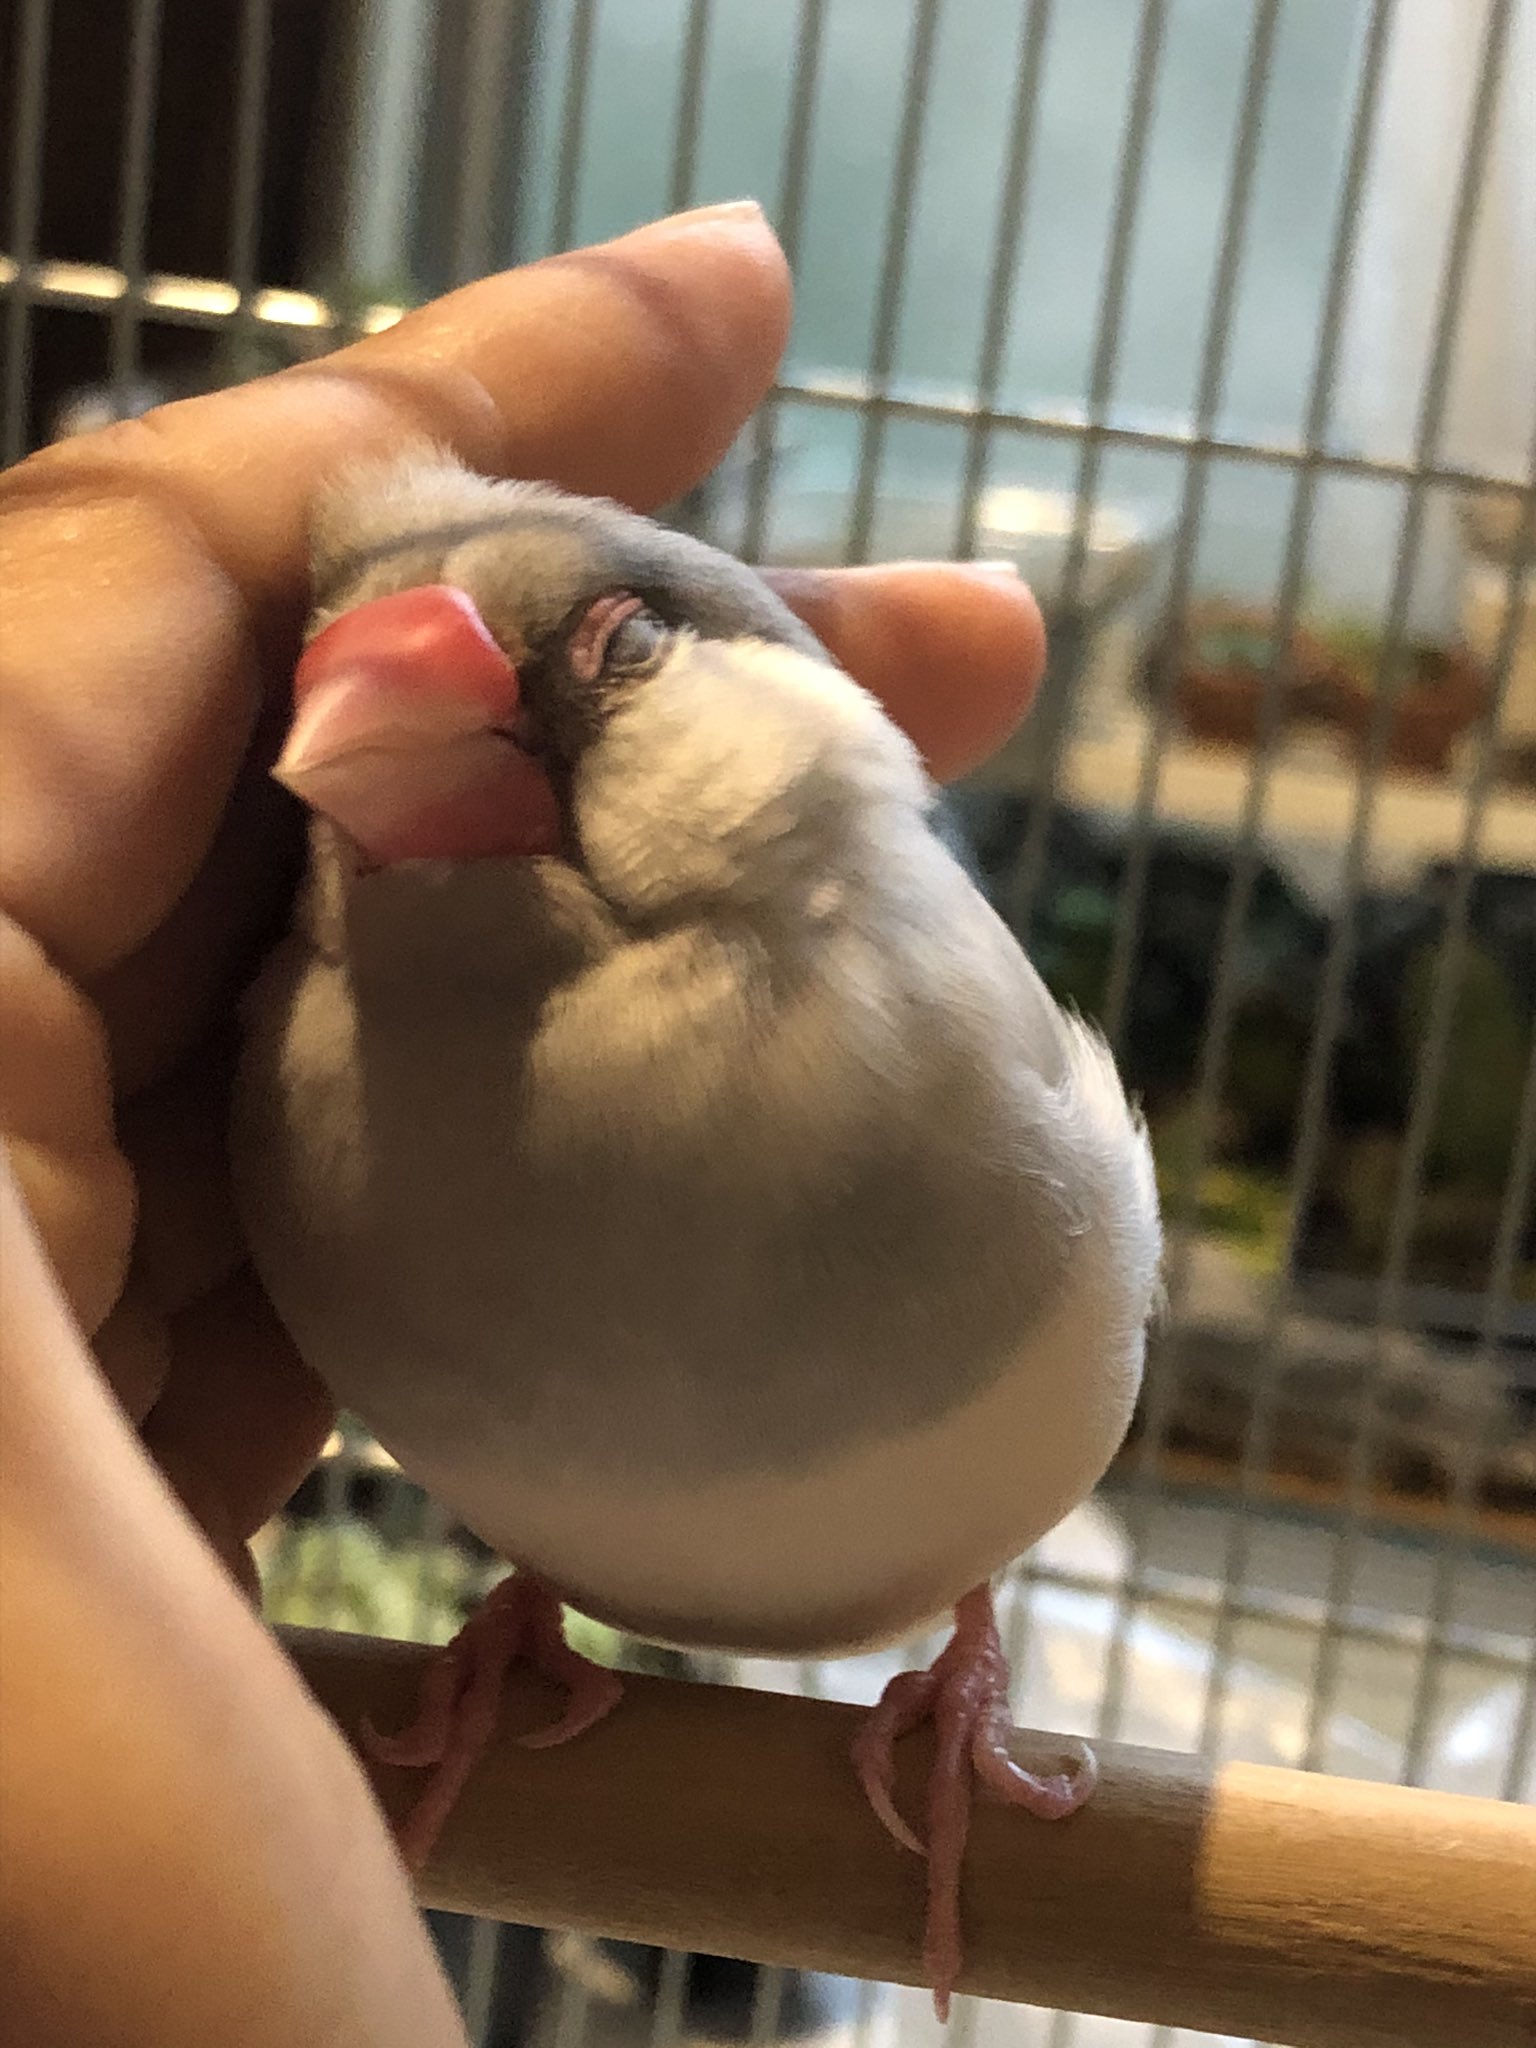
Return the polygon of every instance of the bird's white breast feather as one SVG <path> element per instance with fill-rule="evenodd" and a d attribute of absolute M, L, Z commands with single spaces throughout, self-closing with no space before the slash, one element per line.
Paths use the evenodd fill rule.
<path fill-rule="evenodd" d="M 926 825 L 927 788 L 912 748 L 848 679 L 784 648 L 685 641 L 578 769 L 575 798 L 590 881 L 557 862 L 418 864 L 311 895 L 322 920 L 274 964 L 256 1001 L 235 1129 L 237 1180 L 257 1262 L 302 1351 L 410 1469 L 488 1540 L 614 1622 L 673 1640 L 807 1653 L 886 1636 L 923 1620 L 1050 1527 L 1096 1480 L 1121 1438 L 1136 1390 L 1160 1247 L 1147 1141 L 1100 1039 L 1057 1007 L 1007 932 Z"/>

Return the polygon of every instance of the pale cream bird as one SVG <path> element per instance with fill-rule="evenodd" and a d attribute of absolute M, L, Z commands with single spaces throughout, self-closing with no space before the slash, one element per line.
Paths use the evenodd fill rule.
<path fill-rule="evenodd" d="M 911 745 L 754 573 L 721 553 L 614 506 L 417 457 L 346 479 L 323 507 L 316 548 L 317 617 L 296 678 L 294 723 L 276 773 L 313 811 L 310 871 L 296 927 L 254 989 L 232 1138 L 237 1185 L 255 1264 L 305 1359 L 414 1477 L 518 1569 L 441 1658 L 414 1728 L 379 1752 L 436 1767 L 404 1846 L 422 1856 L 484 1745 L 507 1660 L 529 1654 L 572 1689 L 562 1740 L 613 1706 L 619 1683 L 564 1648 L 556 1596 L 618 1629 L 675 1646 L 826 1657 L 890 1640 L 954 1608 L 957 1633 L 932 1670 L 897 1679 L 861 1730 L 854 1759 L 876 1810 L 900 1841 L 924 1847 L 892 1806 L 894 1740 L 925 1717 L 940 1731 L 929 1795 L 927 1963 L 943 2010 L 960 1960 L 958 1893 L 972 1776 L 1045 1818 L 1067 1815 L 1092 1791 L 1092 1753 L 1067 1743 L 1067 1768 L 1029 1770 L 1007 1751 L 1007 1680 L 987 1580 L 1064 1516 L 1100 1478 L 1132 1413 L 1161 1241 L 1149 1145 L 1100 1038 L 1060 1007 L 934 828 L 934 792 Z"/>

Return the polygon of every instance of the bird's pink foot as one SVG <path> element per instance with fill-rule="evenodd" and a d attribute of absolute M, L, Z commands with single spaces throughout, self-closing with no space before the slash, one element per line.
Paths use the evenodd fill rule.
<path fill-rule="evenodd" d="M 397 1735 L 383 1735 L 365 1720 L 362 1733 L 364 1751 L 381 1762 L 433 1770 L 429 1784 L 397 1830 L 398 1847 L 409 1868 L 421 1868 L 496 1727 L 507 1670 L 521 1660 L 569 1692 L 567 1711 L 554 1725 L 521 1738 L 525 1747 L 549 1747 L 574 1738 L 603 1718 L 621 1698 L 623 1684 L 617 1674 L 591 1662 L 566 1643 L 558 1598 L 536 1578 L 520 1571 L 499 1582 L 453 1640 L 429 1663 L 422 1682 L 415 1721 Z"/>
<path fill-rule="evenodd" d="M 955 1610 L 955 1634 L 928 1671 L 901 1673 L 890 1682 L 856 1735 L 852 1752 L 859 1779 L 878 1818 L 899 1843 L 928 1857 L 928 1893 L 923 1955 L 939 2018 L 945 2021 L 962 1956 L 958 1894 L 970 1818 L 973 1775 L 1001 1798 L 1044 1819 L 1061 1819 L 1085 1803 L 1095 1788 L 1098 1768 L 1092 1750 L 1075 1738 L 1063 1738 L 1057 1748 L 1062 1769 L 1028 1770 L 1014 1755 L 1008 1703 L 1009 1676 L 996 1625 L 990 1589 L 985 1584 L 964 1597 Z M 934 1725 L 938 1747 L 928 1785 L 928 1837 L 926 1846 L 898 1812 L 893 1801 L 896 1741 L 926 1720 Z"/>

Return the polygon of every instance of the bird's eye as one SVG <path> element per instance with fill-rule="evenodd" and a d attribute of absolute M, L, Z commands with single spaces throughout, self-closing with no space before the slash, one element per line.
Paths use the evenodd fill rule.
<path fill-rule="evenodd" d="M 643 670 L 653 663 L 661 652 L 666 633 L 663 623 L 654 613 L 641 607 L 618 622 L 607 642 L 603 666 L 609 673 L 628 674 Z"/>
<path fill-rule="evenodd" d="M 643 672 L 658 659 L 666 638 L 666 627 L 632 592 L 615 591 L 594 600 L 577 622 L 566 645 L 566 660 L 571 674 L 579 680 L 594 681 L 601 675 L 632 675 Z"/>

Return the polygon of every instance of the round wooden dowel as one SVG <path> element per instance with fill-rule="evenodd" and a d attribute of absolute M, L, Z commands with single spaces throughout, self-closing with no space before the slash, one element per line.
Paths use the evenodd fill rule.
<path fill-rule="evenodd" d="M 1532 2048 L 1536 2041 L 1536 1810 L 1245 1764 L 1209 1771 L 1191 1756 L 1104 1743 L 1097 1797 L 1068 1822 L 1044 1824 L 979 1797 L 964 1878 L 965 1990 L 993 1997 L 1325 2048 Z M 515 1737 L 550 1719 L 557 1699 L 535 1679 L 511 1682 L 501 1729 L 449 1823 L 420 1887 L 425 1903 L 527 1924 L 576 1928 L 658 1945 L 909 1984 L 921 1984 L 922 1863 L 884 1836 L 856 1788 L 847 1755 L 859 1711 L 839 1704 L 634 1676 L 618 1711 L 579 1740 L 549 1751 L 521 1749 Z M 388 1730 L 409 1719 L 425 1654 L 418 1646 L 312 1631 L 281 1632 L 305 1678 L 351 1739 L 366 1715 Z M 385 1810 L 398 1815 L 421 1787 L 419 1774 L 369 1766 Z M 904 1760 L 903 1810 L 919 1814 L 927 1747 L 915 1737 Z"/>

